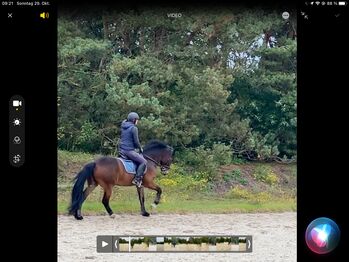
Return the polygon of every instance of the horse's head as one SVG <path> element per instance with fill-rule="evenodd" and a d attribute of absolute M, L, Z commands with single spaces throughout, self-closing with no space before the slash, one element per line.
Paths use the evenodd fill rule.
<path fill-rule="evenodd" d="M 174 149 L 170 146 L 161 141 L 153 140 L 144 147 L 144 150 L 143 155 L 150 160 L 160 167 L 161 173 L 164 175 L 168 174 L 171 165 L 173 161 L 174 151 Z"/>
<path fill-rule="evenodd" d="M 173 162 L 174 150 L 172 147 L 168 146 L 167 147 L 160 160 L 160 168 L 161 172 L 163 175 L 167 175 L 169 171 L 170 167 L 170 166 L 172 163 Z"/>

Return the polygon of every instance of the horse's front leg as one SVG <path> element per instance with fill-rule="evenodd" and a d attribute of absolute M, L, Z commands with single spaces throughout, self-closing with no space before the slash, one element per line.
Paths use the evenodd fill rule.
<path fill-rule="evenodd" d="M 161 196 L 162 192 L 162 190 L 159 186 L 154 183 L 150 183 L 152 184 L 145 184 L 144 186 L 148 188 L 156 191 L 157 192 L 154 201 L 151 206 L 154 208 L 156 208 L 160 201 Z"/>
<path fill-rule="evenodd" d="M 144 199 L 144 188 L 143 186 L 141 187 L 137 187 L 137 191 L 141 207 L 141 212 L 142 216 L 149 216 L 149 213 L 145 210 Z"/>
<path fill-rule="evenodd" d="M 160 201 L 161 196 L 162 192 L 162 189 L 157 185 L 155 185 L 154 190 L 157 192 L 156 195 L 154 202 L 152 205 L 155 209 L 156 208 Z"/>

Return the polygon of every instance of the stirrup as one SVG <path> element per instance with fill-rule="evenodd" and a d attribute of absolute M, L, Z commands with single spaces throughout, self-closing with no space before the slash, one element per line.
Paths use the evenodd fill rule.
<path fill-rule="evenodd" d="M 135 180 L 137 180 L 135 177 L 132 181 L 132 185 L 133 184 L 140 188 L 142 185 L 142 180 L 138 181 Z"/>

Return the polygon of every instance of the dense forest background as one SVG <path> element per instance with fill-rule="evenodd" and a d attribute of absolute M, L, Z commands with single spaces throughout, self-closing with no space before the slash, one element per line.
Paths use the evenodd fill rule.
<path fill-rule="evenodd" d="M 137 111 L 141 117 L 139 125 L 140 140 L 143 145 L 150 139 L 160 139 L 175 147 L 181 157 L 190 159 L 190 153 L 202 158 L 215 157 L 224 164 L 224 156 L 256 160 L 295 161 L 297 150 L 296 133 L 297 129 L 296 74 L 297 59 L 296 22 L 295 11 L 287 21 L 281 15 L 283 10 L 235 8 L 210 8 L 173 10 L 169 8 L 139 8 L 120 10 L 98 9 L 93 12 L 82 12 L 78 9 L 60 12 L 58 25 L 58 149 L 115 155 L 120 133 L 120 124 L 130 111 Z"/>

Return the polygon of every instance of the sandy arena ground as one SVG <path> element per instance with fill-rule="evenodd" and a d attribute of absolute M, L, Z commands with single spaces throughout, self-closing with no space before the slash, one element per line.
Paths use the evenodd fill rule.
<path fill-rule="evenodd" d="M 256 261 L 260 262 L 267 261 L 287 262 L 296 260 L 296 212 L 287 212 L 285 213 L 228 214 L 153 214 L 149 217 L 143 217 L 139 215 L 116 215 L 114 219 L 107 216 L 85 216 L 83 221 L 78 221 L 70 216 L 58 216 L 58 262 L 75 261 L 125 261 L 129 262 L 138 261 L 178 261 L 182 262 L 195 261 L 212 261 L 216 262 L 225 261 Z M 211 254 L 205 253 L 154 253 L 150 254 L 144 253 L 125 253 L 121 254 L 113 253 L 96 253 L 96 235 L 127 235 L 213 235 L 217 234 L 232 235 L 253 235 L 253 252 L 240 254 L 234 253 Z"/>

